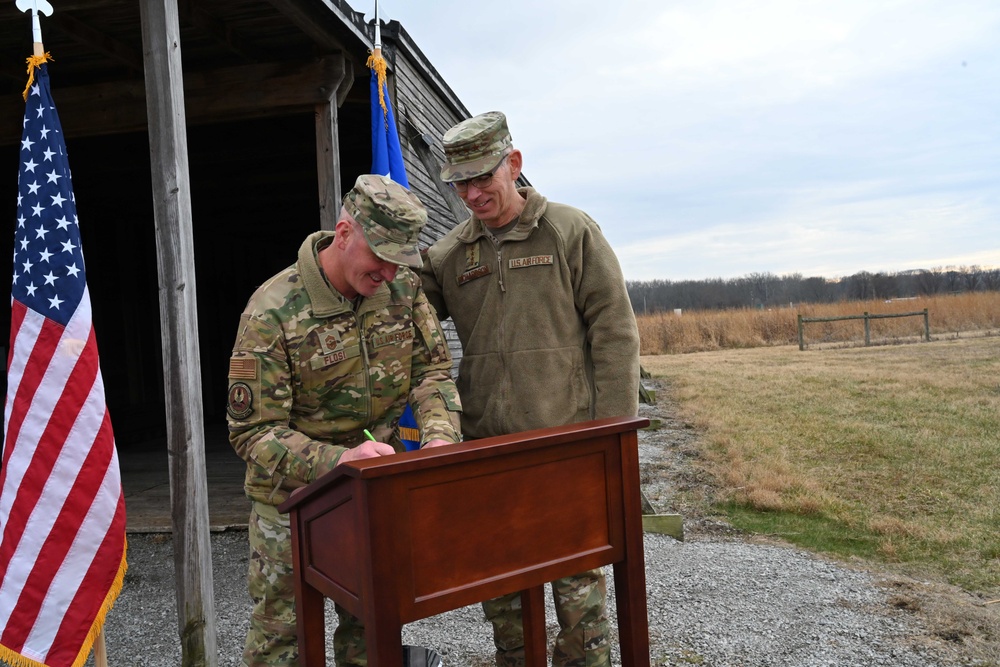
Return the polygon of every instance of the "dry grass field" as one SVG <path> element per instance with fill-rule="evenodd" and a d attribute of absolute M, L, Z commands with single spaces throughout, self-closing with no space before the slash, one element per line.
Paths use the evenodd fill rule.
<path fill-rule="evenodd" d="M 800 306 L 765 310 L 688 311 L 678 315 L 672 312 L 637 315 L 643 355 L 653 355 L 798 344 L 797 317 L 822 318 L 850 316 L 920 312 L 927 308 L 931 336 L 938 338 L 958 337 L 966 332 L 1000 333 L 1000 292 L 977 292 L 973 293 L 888 301 L 846 302 L 834 304 L 804 304 Z M 860 345 L 864 342 L 863 323 L 859 320 L 807 324 L 804 329 L 804 343 L 809 347 Z M 871 343 L 881 345 L 920 340 L 924 334 L 923 317 L 898 317 L 871 320 Z"/>
<path fill-rule="evenodd" d="M 878 561 L 906 573 L 952 583 L 991 599 L 1000 595 L 1000 336 L 955 337 L 937 326 L 932 343 L 799 350 L 797 345 L 642 356 L 644 369 L 665 380 L 685 419 L 704 432 L 703 464 L 721 491 L 719 507 L 735 526 L 761 534 L 770 534 L 825 553 Z"/>

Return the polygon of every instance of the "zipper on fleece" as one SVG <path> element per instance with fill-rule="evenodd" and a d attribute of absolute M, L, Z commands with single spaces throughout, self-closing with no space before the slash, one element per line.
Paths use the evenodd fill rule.
<path fill-rule="evenodd" d="M 504 346 L 506 317 L 504 275 L 502 253 L 503 241 L 495 238 L 491 233 L 489 237 L 496 252 L 498 284 L 500 291 L 499 299 L 500 307 L 497 330 L 498 341 L 497 350 L 501 366 L 497 405 L 499 409 L 496 412 L 495 419 L 499 433 L 510 433 L 509 412 L 511 383 L 507 367 L 506 347 Z"/>
<path fill-rule="evenodd" d="M 363 427 L 371 422 L 373 417 L 372 410 L 372 403 L 373 389 L 367 352 L 367 333 L 362 324 L 363 320 L 359 318 L 356 310 L 353 314 L 359 334 L 359 343 L 361 351 L 362 363 L 366 386 L 365 398 L 360 399 L 365 401 L 364 418 Z"/>

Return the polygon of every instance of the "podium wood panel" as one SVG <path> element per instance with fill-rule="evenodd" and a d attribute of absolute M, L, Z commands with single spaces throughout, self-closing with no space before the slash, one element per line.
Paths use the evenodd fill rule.
<path fill-rule="evenodd" d="M 521 591 L 526 621 L 535 620 L 525 634 L 528 665 L 540 667 L 538 655 L 545 656 L 543 583 L 613 563 L 623 667 L 648 667 L 649 662 L 636 429 L 646 426 L 648 419 L 616 418 L 539 430 L 346 463 L 295 494 L 278 508 L 291 514 L 300 650 L 305 667 L 325 666 L 323 597 L 329 597 L 365 622 L 369 664 L 375 667 L 402 665 L 401 625 L 513 591 Z"/>

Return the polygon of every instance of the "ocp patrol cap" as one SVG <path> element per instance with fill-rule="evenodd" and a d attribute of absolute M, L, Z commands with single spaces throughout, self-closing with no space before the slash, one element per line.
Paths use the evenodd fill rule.
<path fill-rule="evenodd" d="M 441 168 L 441 179 L 445 182 L 462 181 L 486 174 L 496 168 L 505 155 L 509 152 L 512 144 L 505 115 L 498 111 L 490 111 L 460 122 L 447 131 L 443 137 L 443 145 L 447 163 Z"/>
<path fill-rule="evenodd" d="M 343 204 L 347 213 L 360 224 L 369 246 L 376 256 L 386 261 L 416 269 L 421 267 L 422 263 L 417 244 L 419 233 L 427 219 L 426 209 L 413 193 L 384 175 L 360 175 L 354 186 L 344 197 Z"/>

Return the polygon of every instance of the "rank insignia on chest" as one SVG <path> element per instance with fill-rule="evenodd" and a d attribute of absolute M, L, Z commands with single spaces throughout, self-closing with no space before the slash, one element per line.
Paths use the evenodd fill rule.
<path fill-rule="evenodd" d="M 478 243 L 465 246 L 466 258 L 466 270 L 472 269 L 476 267 L 480 264 L 480 251 Z"/>
<path fill-rule="evenodd" d="M 320 347 L 324 355 L 333 353 L 341 346 L 342 340 L 339 332 L 333 329 L 329 329 L 318 332 L 318 336 Z"/>

